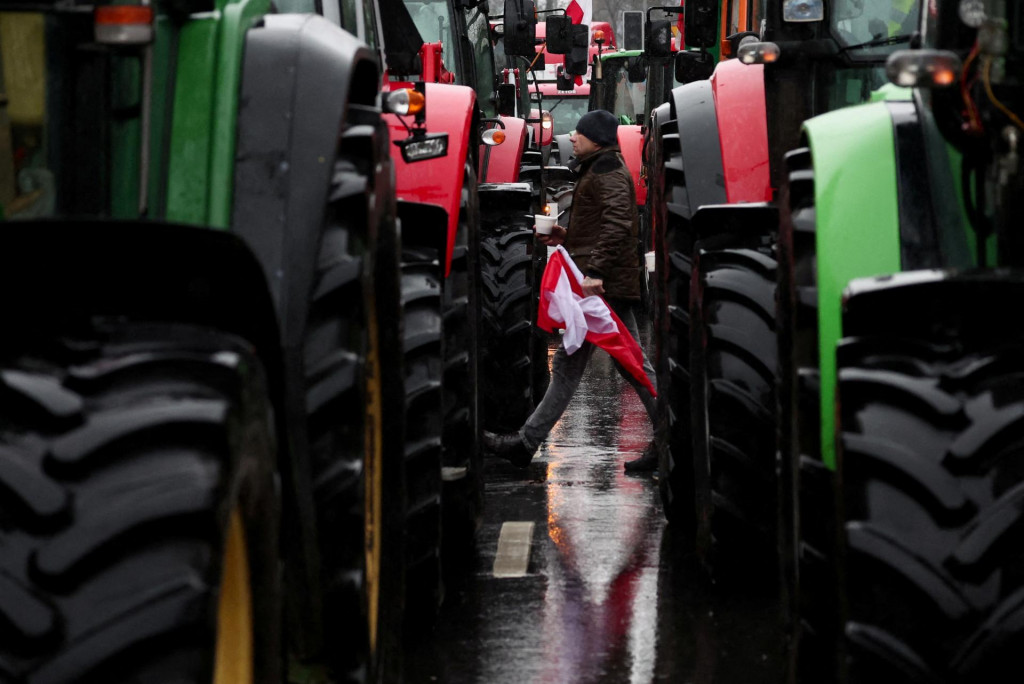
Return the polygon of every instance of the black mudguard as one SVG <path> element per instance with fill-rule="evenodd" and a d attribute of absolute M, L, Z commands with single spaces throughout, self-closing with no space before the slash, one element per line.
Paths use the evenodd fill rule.
<path fill-rule="evenodd" d="M 443 255 L 448 254 L 448 212 L 437 205 L 399 200 L 397 204 L 397 214 L 403 228 L 401 242 L 403 251 L 414 249 L 425 249 L 435 253 L 439 261 L 440 269 L 444 264 Z M 439 277 L 443 277 L 443 273 L 439 272 Z"/>
<path fill-rule="evenodd" d="M 376 54 L 360 41 L 322 17 L 311 15 L 270 15 L 247 32 L 239 98 L 232 230 L 249 245 L 263 269 L 280 322 L 285 428 L 280 439 L 305 431 L 304 338 L 322 234 L 337 160 L 343 152 L 367 176 L 366 240 L 373 239 L 375 218 L 369 195 L 381 163 L 390 163 L 386 152 L 386 131 L 375 104 L 378 96 L 380 72 Z M 304 652 L 317 652 L 321 618 L 320 574 L 309 454 L 300 448 L 280 460 L 285 518 L 291 532 L 285 539 L 285 553 L 290 557 L 292 570 L 288 584 L 289 601 L 302 615 L 293 639 Z M 361 149 L 346 149 L 352 143 Z"/>
<path fill-rule="evenodd" d="M 530 183 L 502 183 L 498 184 L 484 183 L 478 186 L 478 193 L 482 220 L 501 225 L 511 225 L 521 223 L 526 220 L 523 214 L 533 214 L 533 191 Z"/>
<path fill-rule="evenodd" d="M 250 245 L 263 267 L 286 328 L 301 336 L 305 309 L 315 273 L 309 266 L 315 262 L 340 135 L 346 127 L 366 122 L 359 109 L 372 108 L 378 94 L 379 72 L 375 54 L 359 40 L 317 15 L 271 15 L 247 34 L 238 113 L 238 133 L 232 227 Z M 369 149 L 364 152 L 367 163 L 374 163 L 375 150 Z"/>
<path fill-rule="evenodd" d="M 672 90 L 672 105 L 677 123 L 690 210 L 694 214 L 702 205 L 723 204 L 727 202 L 722 158 L 715 102 L 710 81 L 705 80 L 687 84 Z"/>
<path fill-rule="evenodd" d="M 778 207 L 770 203 L 746 203 L 740 204 L 705 205 L 700 207 L 694 215 L 692 224 L 695 236 L 698 240 L 705 241 L 711 238 L 719 238 L 723 243 L 727 242 L 729 246 L 754 248 L 762 246 L 763 238 L 777 232 L 779 217 Z"/>
<path fill-rule="evenodd" d="M 0 275 L 4 333 L 0 340 L 4 352 L 16 352 L 100 315 L 139 321 L 190 323 L 214 328 L 245 338 L 255 347 L 268 375 L 273 400 L 279 400 L 283 383 L 279 334 L 275 310 L 260 265 L 243 241 L 225 231 L 165 223 L 43 220 L 5 223 L 0 234 Z"/>
<path fill-rule="evenodd" d="M 1012 313 L 1012 303 L 1024 300 L 1024 271 L 1004 269 L 971 271 L 933 270 L 910 272 L 853 281 L 844 293 L 843 334 L 845 338 L 881 334 L 892 337 L 910 339 L 923 339 L 933 343 L 947 342 L 964 349 L 981 348 L 992 345 L 994 340 L 1024 342 L 1024 319 Z"/>

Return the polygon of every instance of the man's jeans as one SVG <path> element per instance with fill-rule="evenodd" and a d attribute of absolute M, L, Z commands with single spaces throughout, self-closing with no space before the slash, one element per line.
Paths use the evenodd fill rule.
<path fill-rule="evenodd" d="M 542 400 L 520 430 L 521 439 L 529 449 L 536 450 L 560 418 L 579 385 L 591 356 L 597 347 L 589 342 L 585 342 L 573 355 L 567 354 L 563 346 L 559 346 L 553 358 L 550 383 Z M 655 421 L 656 400 L 650 391 L 617 362 L 613 360 L 619 373 L 637 392 L 653 425 Z M 639 335 L 632 302 L 607 299 L 608 304 L 624 324 L 629 332 L 639 344 Z M 654 368 L 644 353 L 643 369 L 652 384 L 656 389 L 656 380 Z"/>

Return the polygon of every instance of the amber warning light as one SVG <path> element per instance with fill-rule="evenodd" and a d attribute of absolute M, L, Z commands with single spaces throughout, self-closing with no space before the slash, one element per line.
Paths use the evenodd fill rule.
<path fill-rule="evenodd" d="M 482 142 L 486 145 L 493 146 L 502 144 L 506 139 L 506 135 L 504 131 L 500 129 L 489 129 L 482 134 Z"/>
<path fill-rule="evenodd" d="M 385 110 L 391 113 L 401 116 L 413 114 L 417 114 L 423 111 L 425 104 L 425 97 L 422 93 L 412 88 L 403 88 L 390 92 L 385 99 Z"/>

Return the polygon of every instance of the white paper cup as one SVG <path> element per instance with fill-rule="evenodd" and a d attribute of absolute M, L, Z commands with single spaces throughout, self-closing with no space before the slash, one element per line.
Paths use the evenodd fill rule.
<path fill-rule="evenodd" d="M 542 214 L 535 214 L 535 220 L 536 232 L 539 234 L 550 234 L 556 222 L 556 217 Z"/>
<path fill-rule="evenodd" d="M 655 251 L 645 252 L 645 260 L 646 268 L 648 272 L 655 272 Z"/>

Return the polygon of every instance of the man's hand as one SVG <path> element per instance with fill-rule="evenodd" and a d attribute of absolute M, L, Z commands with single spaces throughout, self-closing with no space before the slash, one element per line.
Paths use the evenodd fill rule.
<path fill-rule="evenodd" d="M 605 291 L 603 287 L 603 279 L 586 276 L 582 283 L 582 290 L 585 297 L 590 296 L 603 294 Z"/>
<path fill-rule="evenodd" d="M 549 246 L 556 246 L 564 243 L 566 236 L 566 229 L 563 227 L 556 224 L 553 226 L 550 234 L 536 234 L 542 244 Z"/>

